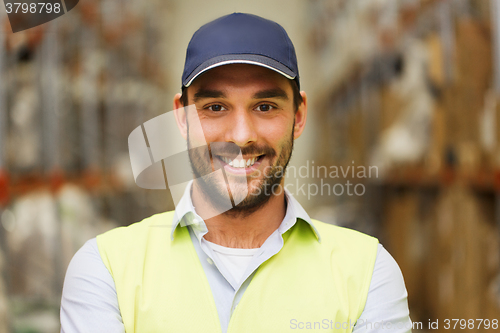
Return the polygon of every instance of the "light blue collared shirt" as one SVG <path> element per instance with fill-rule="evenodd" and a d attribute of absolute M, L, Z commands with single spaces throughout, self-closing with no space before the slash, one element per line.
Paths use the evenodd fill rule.
<path fill-rule="evenodd" d="M 279 227 L 266 240 L 251 260 L 241 280 L 237 282 L 233 276 L 214 254 L 204 237 L 208 230 L 202 218 L 197 214 L 190 195 L 191 182 L 176 208 L 170 237 L 174 240 L 174 229 L 189 226 L 189 233 L 211 288 L 216 305 L 222 330 L 225 333 L 232 313 L 239 303 L 253 276 L 260 265 L 280 251 L 284 243 L 281 235 L 294 226 L 298 219 L 307 222 L 316 236 L 311 241 L 321 241 L 320 235 L 306 212 L 293 196 L 285 190 L 287 206 L 285 216 Z M 125 332 L 120 313 L 113 279 L 102 261 L 95 238 L 88 241 L 74 256 L 68 268 L 64 284 L 61 306 L 61 332 Z M 411 332 L 406 290 L 401 272 L 397 264 L 387 251 L 380 244 L 364 311 L 357 322 L 372 324 L 370 325 L 356 325 L 353 332 L 395 332 L 404 333 Z M 375 329 L 382 320 L 392 324 L 390 330 L 385 325 L 382 331 Z"/>

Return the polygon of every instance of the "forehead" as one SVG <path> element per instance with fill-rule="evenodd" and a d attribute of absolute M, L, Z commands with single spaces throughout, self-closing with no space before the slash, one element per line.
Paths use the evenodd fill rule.
<path fill-rule="evenodd" d="M 210 89 L 226 91 L 236 90 L 239 91 L 248 91 L 248 92 L 265 89 L 280 88 L 290 94 L 292 93 L 291 85 L 289 84 L 289 80 L 282 75 L 270 69 L 258 65 L 242 64 L 231 64 L 217 67 L 210 70 L 200 75 L 188 89 L 195 92 L 201 89 Z"/>

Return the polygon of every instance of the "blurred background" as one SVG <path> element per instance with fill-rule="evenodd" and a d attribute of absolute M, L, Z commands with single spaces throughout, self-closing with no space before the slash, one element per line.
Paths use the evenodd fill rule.
<path fill-rule="evenodd" d="M 70 13 L 41 26 L 13 34 L 3 6 L 0 14 L 0 332 L 58 332 L 60 300 L 65 271 L 74 253 L 89 239 L 116 226 L 128 225 L 155 213 L 174 209 L 169 191 L 144 190 L 134 184 L 126 141 L 131 131 L 144 122 L 172 109 L 172 98 L 180 89 L 185 51 L 190 38 L 199 26 L 217 17 L 237 11 L 252 13 L 277 21 L 288 31 L 297 51 L 302 87 L 308 94 L 309 111 L 307 129 L 296 143 L 291 168 L 329 171 L 288 177 L 291 191 L 314 218 L 366 232 L 379 238 L 401 267 L 406 282 L 412 321 L 427 322 L 449 318 L 470 319 L 500 319 L 500 54 L 500 0 L 288 0 L 222 1 L 190 0 L 82 0 Z M 313 193 L 318 188 L 342 184 L 344 193 Z M 357 194 L 347 190 L 347 182 L 357 186 Z"/>

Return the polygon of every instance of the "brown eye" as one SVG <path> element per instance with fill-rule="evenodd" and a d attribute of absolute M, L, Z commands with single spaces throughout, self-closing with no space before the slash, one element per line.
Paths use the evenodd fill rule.
<path fill-rule="evenodd" d="M 272 105 L 268 104 L 262 104 L 257 107 L 257 108 L 259 111 L 266 112 L 270 111 L 273 107 Z"/>
<path fill-rule="evenodd" d="M 219 104 L 215 104 L 208 107 L 211 111 L 217 112 L 225 110 L 223 109 L 225 108 L 221 105 Z"/>

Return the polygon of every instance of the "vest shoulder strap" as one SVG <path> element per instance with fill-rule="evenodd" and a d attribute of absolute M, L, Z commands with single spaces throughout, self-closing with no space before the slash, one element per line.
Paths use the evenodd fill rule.
<path fill-rule="evenodd" d="M 331 254 L 332 266 L 342 270 L 344 276 L 350 276 L 355 278 L 357 284 L 356 288 L 347 288 L 352 295 L 348 298 L 358 300 L 357 304 L 351 302 L 352 310 L 359 317 L 364 309 L 375 264 L 379 242 L 377 238 L 368 235 L 352 229 L 337 226 L 329 224 L 316 220 L 312 220 L 320 235 L 325 250 Z"/>
<path fill-rule="evenodd" d="M 145 254 L 139 249 L 145 249 L 148 241 L 153 240 L 150 238 L 161 238 L 161 241 L 169 243 L 173 217 L 175 212 L 169 211 L 160 214 L 156 214 L 141 221 L 132 224 L 128 226 L 119 227 L 108 231 L 96 237 L 99 251 L 105 265 L 113 276 L 113 268 L 109 259 L 123 257 L 128 258 Z"/>

